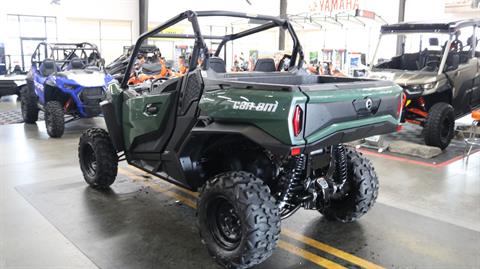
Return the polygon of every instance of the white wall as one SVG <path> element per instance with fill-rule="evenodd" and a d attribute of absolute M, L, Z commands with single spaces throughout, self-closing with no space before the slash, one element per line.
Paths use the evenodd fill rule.
<path fill-rule="evenodd" d="M 363 26 L 355 23 L 342 21 L 343 26 L 337 26 L 331 23 L 322 23 L 322 28 L 310 25 L 294 24 L 302 44 L 307 60 L 310 52 L 318 51 L 321 57 L 321 49 L 344 49 L 350 51 L 367 53 L 367 57 L 373 54 L 378 38 L 380 26 L 386 21 L 390 23 L 396 23 L 398 19 L 399 0 L 344 0 L 358 3 L 360 9 L 376 12 L 384 20 L 361 20 L 366 24 Z M 252 6 L 243 0 L 232 0 L 228 1 L 216 0 L 205 1 L 187 0 L 181 5 L 173 5 L 165 10 L 163 1 L 150 1 L 149 21 L 159 23 L 187 9 L 200 10 L 222 9 L 271 15 L 279 15 L 279 0 L 251 0 Z M 407 0 L 405 20 L 426 20 L 440 18 L 444 15 L 444 0 Z M 274 34 L 267 37 L 263 37 L 261 42 L 256 42 L 254 46 L 243 41 L 240 46 L 236 46 L 234 54 L 245 53 L 252 49 L 258 49 L 259 46 L 274 49 L 278 47 L 278 39 Z M 288 14 L 300 14 L 308 11 L 313 2 L 323 0 L 289 0 L 288 5 Z M 291 40 L 287 38 L 287 50 L 291 48 Z"/>
<path fill-rule="evenodd" d="M 306 59 L 308 60 L 309 52 L 319 52 L 319 57 L 321 60 L 321 49 L 344 49 L 351 52 L 359 52 L 367 54 L 367 64 L 369 57 L 373 54 L 378 38 L 381 25 L 385 23 L 398 23 L 399 0 L 357 0 L 358 8 L 364 10 L 372 11 L 382 18 L 377 20 L 365 19 L 360 20 L 366 25 L 355 23 L 355 19 L 348 21 L 343 19 L 339 19 L 340 25 L 322 22 L 321 27 L 317 27 L 310 25 L 294 25 L 298 33 L 305 52 Z M 444 0 L 406 0 L 405 15 L 405 21 L 432 20 L 444 18 Z M 290 1 L 288 11 L 289 14 L 298 14 L 307 11 L 312 2 L 316 1 L 318 3 L 329 0 L 297 0 L 293 6 Z M 335 16 L 335 13 L 322 13 L 322 15 L 331 16 Z M 352 10 L 349 14 L 353 14 Z"/>
<path fill-rule="evenodd" d="M 111 60 L 121 53 L 121 47 L 135 41 L 138 35 L 138 0 L 60 0 L 60 5 L 52 4 L 52 0 L 2 0 L 0 12 L 0 43 L 7 38 L 8 27 L 6 18 L 7 14 L 52 16 L 57 18 L 58 41 L 74 41 L 87 40 L 98 44 L 107 60 Z M 310 51 L 319 51 L 323 48 L 336 49 L 343 49 L 371 54 L 375 46 L 381 21 L 364 20 L 365 26 L 347 22 L 343 22 L 344 26 L 336 26 L 332 24 L 322 24 L 323 28 L 294 24 L 307 56 Z M 252 5 L 248 4 L 246 0 L 185 0 L 180 3 L 169 2 L 157 0 L 149 0 L 149 20 L 153 25 L 158 24 L 187 9 L 196 10 L 225 10 L 272 15 L 279 15 L 279 0 L 250 0 Z M 405 21 L 459 18 L 463 18 L 461 14 L 445 14 L 445 2 L 450 0 L 406 0 Z M 341 1 L 357 1 L 360 9 L 374 11 L 389 23 L 397 23 L 399 0 L 337 0 Z M 265 52 L 268 48 L 275 49 L 278 45 L 278 37 L 274 34 L 267 34 L 259 39 L 247 42 L 241 42 L 235 47 L 236 51 L 228 54 L 246 53 L 251 49 L 258 49 Z M 297 14 L 306 12 L 314 1 L 327 1 L 325 0 L 288 0 L 288 14 Z M 219 19 L 214 20 L 202 24 L 223 25 L 230 25 L 230 23 Z M 292 43 L 287 38 L 287 47 Z"/>
<path fill-rule="evenodd" d="M 249 5 L 246 0 L 185 0 L 177 4 L 170 3 L 166 5 L 165 1 L 153 0 L 149 0 L 149 21 L 158 22 L 162 22 L 186 10 L 191 10 L 195 11 L 204 10 L 225 10 L 241 12 L 254 13 L 268 15 L 278 15 L 279 11 L 279 0 L 249 0 L 253 5 Z M 298 0 L 289 0 L 292 6 Z"/>
<path fill-rule="evenodd" d="M 139 22 L 138 17 L 138 0 L 84 0 L 80 1 L 72 0 L 60 0 L 60 5 L 52 4 L 52 0 L 18 0 L 12 1 L 2 0 L 0 12 L 0 43 L 4 40 L 8 39 L 8 31 L 7 14 L 50 16 L 56 17 L 58 35 L 56 40 L 60 42 L 87 41 L 95 43 L 101 48 L 101 53 L 107 58 L 107 62 L 121 54 L 123 45 L 129 45 L 135 40 L 138 35 Z M 6 46 L 6 52 L 8 55 L 10 49 Z"/>

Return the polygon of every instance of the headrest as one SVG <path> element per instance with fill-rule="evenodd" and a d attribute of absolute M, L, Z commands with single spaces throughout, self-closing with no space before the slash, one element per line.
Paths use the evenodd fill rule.
<path fill-rule="evenodd" d="M 218 57 L 210 57 L 208 60 L 208 67 L 214 71 L 218 73 L 226 73 L 226 65 L 223 59 L 222 59 Z"/>
<path fill-rule="evenodd" d="M 272 72 L 276 71 L 275 64 L 274 60 L 270 58 L 264 58 L 262 59 L 258 59 L 255 65 L 254 70 L 254 71 L 267 72 Z"/>
<path fill-rule="evenodd" d="M 43 66 L 43 68 L 48 69 L 56 69 L 55 64 L 55 62 L 51 59 L 45 59 L 44 61 L 43 59 L 41 66 Z"/>
<path fill-rule="evenodd" d="M 83 69 L 85 66 L 84 61 L 79 58 L 72 58 L 68 66 L 68 69 Z"/>
<path fill-rule="evenodd" d="M 467 40 L 467 45 L 469 46 L 473 46 L 473 36 L 470 36 Z"/>

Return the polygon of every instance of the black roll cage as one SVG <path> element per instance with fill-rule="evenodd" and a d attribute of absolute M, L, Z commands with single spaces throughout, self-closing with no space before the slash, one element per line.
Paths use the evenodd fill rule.
<path fill-rule="evenodd" d="M 80 54 L 85 54 L 86 57 L 86 51 L 93 51 L 97 53 L 99 59 L 101 59 L 101 55 L 96 45 L 88 42 L 76 43 L 58 43 L 40 42 L 32 55 L 31 60 L 32 65 L 40 64 L 44 61 L 39 58 L 39 53 L 42 46 L 44 47 L 44 51 L 45 59 L 52 59 L 55 64 L 60 63 L 62 64 L 62 67 L 72 59 L 76 52 L 80 52 Z M 65 59 L 59 60 L 58 53 L 60 51 L 71 51 Z M 100 61 L 102 69 L 104 64 L 103 61 Z M 52 54 L 48 55 L 48 50 L 49 48 Z M 64 57 L 64 54 L 62 53 L 61 57 Z"/>
<path fill-rule="evenodd" d="M 387 24 L 381 26 L 381 34 L 396 33 L 424 33 L 428 32 L 437 33 L 447 33 L 451 34 L 456 32 L 462 28 L 472 26 L 480 27 L 480 18 L 475 19 L 471 19 L 442 23 L 416 22 L 405 22 L 393 24 Z"/>
<path fill-rule="evenodd" d="M 218 57 L 220 52 L 227 42 L 276 27 L 280 27 L 288 31 L 293 41 L 293 47 L 290 64 L 290 68 L 294 67 L 298 59 L 298 70 L 303 66 L 304 54 L 301 45 L 293 27 L 287 19 L 282 19 L 278 17 L 265 15 L 250 14 L 238 12 L 224 11 L 194 11 L 188 10 L 168 20 L 154 29 L 143 34 L 139 37 L 132 52 L 131 57 L 122 81 L 121 88 L 125 89 L 133 66 L 135 62 L 135 58 L 140 48 L 146 39 L 151 37 L 164 38 L 174 38 L 195 39 L 195 44 L 192 53 L 189 65 L 189 70 L 194 70 L 197 65 L 197 61 L 202 51 L 208 50 L 204 39 L 216 39 L 221 41 L 216 50 L 214 56 Z M 260 25 L 237 33 L 223 36 L 202 35 L 197 17 L 232 17 L 250 19 L 258 21 L 265 21 L 266 23 Z M 160 32 L 186 19 L 192 24 L 194 34 L 166 34 Z M 205 53 L 205 57 L 208 57 L 208 53 Z"/>

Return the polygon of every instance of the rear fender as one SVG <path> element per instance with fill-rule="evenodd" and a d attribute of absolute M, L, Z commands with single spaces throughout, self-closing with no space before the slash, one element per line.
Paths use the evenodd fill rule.
<path fill-rule="evenodd" d="M 214 122 L 206 126 L 197 127 L 193 127 L 191 134 L 192 136 L 209 134 L 208 135 L 218 134 L 231 135 L 239 135 L 244 137 L 250 140 L 256 144 L 260 145 L 271 152 L 276 155 L 280 155 L 284 156 L 290 154 L 291 145 L 284 144 L 272 136 L 255 126 L 247 124 L 231 124 Z"/>
<path fill-rule="evenodd" d="M 267 152 L 269 152 L 280 158 L 289 155 L 291 147 L 288 145 L 282 144 L 256 127 L 247 125 L 235 125 L 214 123 L 204 127 L 195 127 L 181 148 L 178 157 L 185 180 L 191 189 L 195 190 L 202 186 L 205 181 L 216 174 L 231 170 L 239 170 L 251 172 L 268 183 L 273 177 L 275 168 L 269 158 Z"/>

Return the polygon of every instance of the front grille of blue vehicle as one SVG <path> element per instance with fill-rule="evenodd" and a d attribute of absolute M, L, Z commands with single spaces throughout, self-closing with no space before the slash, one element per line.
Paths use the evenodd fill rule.
<path fill-rule="evenodd" d="M 86 112 L 87 117 L 91 117 L 99 115 L 101 113 L 101 109 L 99 103 L 103 100 L 105 99 L 105 92 L 104 92 L 102 87 L 90 87 L 88 88 L 84 88 L 80 94 L 79 97 L 82 103 L 83 103 L 85 114 Z"/>

